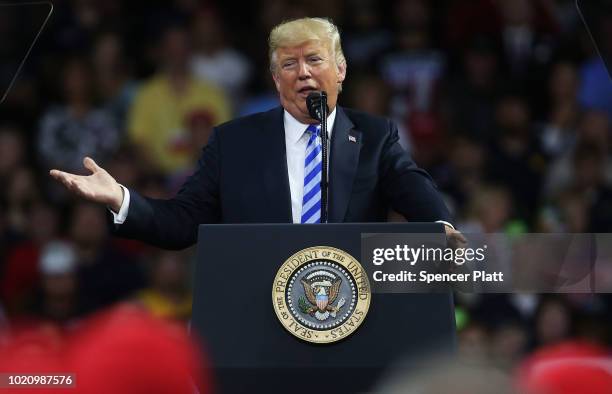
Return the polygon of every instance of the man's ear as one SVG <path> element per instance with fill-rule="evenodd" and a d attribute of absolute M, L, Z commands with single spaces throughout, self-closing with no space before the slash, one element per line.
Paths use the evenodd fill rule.
<path fill-rule="evenodd" d="M 345 80 L 346 76 L 347 67 L 346 62 L 343 62 L 337 66 L 338 70 L 337 74 L 338 78 L 338 83 L 340 83 L 340 84 Z"/>
<path fill-rule="evenodd" d="M 271 71 L 271 74 L 275 84 L 277 90 L 280 94 L 280 81 L 278 76 L 275 71 Z"/>

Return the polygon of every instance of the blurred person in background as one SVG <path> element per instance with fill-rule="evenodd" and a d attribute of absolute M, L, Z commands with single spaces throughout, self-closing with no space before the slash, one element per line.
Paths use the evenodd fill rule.
<path fill-rule="evenodd" d="M 548 82 L 549 100 L 550 102 L 548 111 L 541 135 L 543 149 L 550 158 L 555 158 L 565 154 L 574 145 L 576 137 L 576 130 L 581 110 L 577 100 L 577 95 L 578 77 L 574 66 L 568 62 L 560 62 L 553 65 Z"/>
<path fill-rule="evenodd" d="M 261 86 L 255 89 L 257 93 L 247 96 L 238 111 L 237 116 L 243 116 L 250 115 L 255 113 L 268 111 L 280 105 L 279 97 L 273 82 L 269 77 L 269 69 L 265 69 L 261 71 L 261 77 L 256 79 Z"/>
<path fill-rule="evenodd" d="M 117 33 L 110 32 L 104 33 L 97 37 L 91 56 L 91 62 L 95 71 L 95 84 L 101 103 L 101 107 L 110 113 L 116 123 L 123 133 L 128 111 L 131 105 L 136 93 L 138 85 L 131 75 L 131 68 L 127 61 L 120 35 Z"/>
<path fill-rule="evenodd" d="M 559 31 L 558 4 L 548 1 L 533 1 L 523 0 L 506 2 L 502 1 L 479 0 L 470 2 L 452 1 L 447 12 L 446 40 L 451 50 L 459 50 L 474 37 L 483 36 L 488 38 L 500 49 L 499 66 L 502 77 L 510 84 L 526 90 L 530 106 L 537 118 L 540 114 L 544 88 L 543 83 L 546 79 L 547 66 L 558 46 Z M 571 12 L 575 13 L 575 6 Z"/>
<path fill-rule="evenodd" d="M 3 345 L 6 340 L 6 336 L 8 335 L 8 320 L 2 304 L 0 301 L 0 347 L 4 346 Z"/>
<path fill-rule="evenodd" d="M 459 359 L 468 362 L 483 362 L 489 355 L 490 342 L 489 333 L 486 327 L 477 321 L 471 320 L 466 326 L 458 330 L 457 337 L 458 344 L 457 351 L 457 355 Z"/>
<path fill-rule="evenodd" d="M 139 292 L 136 299 L 136 303 L 142 306 L 154 316 L 164 319 L 182 321 L 187 321 L 191 318 L 192 294 L 189 284 L 189 266 L 188 261 L 191 257 L 191 252 L 179 252 L 159 251 L 153 258 L 152 264 L 148 267 L 149 275 L 149 286 Z"/>
<path fill-rule="evenodd" d="M 588 204 L 584 197 L 580 192 L 573 190 L 567 190 L 543 206 L 538 216 L 537 232 L 550 232 L 581 233 L 588 232 L 589 224 L 589 215 Z"/>
<path fill-rule="evenodd" d="M 402 119 L 403 127 L 410 135 L 409 140 L 413 142 L 415 159 L 425 168 L 429 170 L 441 156 L 443 141 L 443 126 L 439 111 L 441 93 L 440 86 L 445 72 L 446 60 L 444 53 L 434 48 L 433 38 L 431 35 L 432 19 L 431 3 L 420 0 L 399 0 L 393 4 L 394 44 L 388 52 L 381 57 L 379 65 L 379 72 L 386 83 L 393 88 L 393 92 L 390 116 L 394 119 Z"/>
<path fill-rule="evenodd" d="M 612 339 L 612 333 L 609 329 L 612 322 L 612 298 L 607 294 L 572 293 L 566 295 L 576 317 L 575 330 L 575 334 L 573 338 L 582 341 L 603 347 L 608 347 Z M 595 268 L 594 273 L 597 277 L 597 284 L 604 284 L 608 289 L 612 281 L 612 272 L 609 267 L 602 267 L 600 266 Z"/>
<path fill-rule="evenodd" d="M 350 81 L 347 81 L 346 92 L 347 106 L 382 117 L 389 117 L 391 112 L 392 88 L 376 74 L 372 73 L 365 73 L 353 76 Z M 398 122 L 398 130 L 399 142 L 403 148 L 410 152 L 411 144 L 408 133 L 403 130 L 402 122 Z"/>
<path fill-rule="evenodd" d="M 534 68 L 548 61 L 552 51 L 549 32 L 544 29 L 542 25 L 538 26 L 538 12 L 542 11 L 534 3 L 527 0 L 519 0 L 511 2 L 496 1 L 501 18 L 501 38 L 510 75 L 520 81 L 524 81 L 534 73 Z"/>
<path fill-rule="evenodd" d="M 124 6 L 120 0 L 107 0 L 103 3 L 89 0 L 75 0 L 66 5 L 59 3 L 54 9 L 54 13 L 51 21 L 55 20 L 59 23 L 50 23 L 44 30 L 48 29 L 53 41 L 49 43 L 50 50 L 63 55 L 78 52 L 85 53 L 95 40 L 97 33 L 104 29 L 112 29 L 116 26 L 121 26 L 124 21 Z"/>
<path fill-rule="evenodd" d="M 40 281 L 40 296 L 37 314 L 44 319 L 61 324 L 69 322 L 70 319 L 76 317 L 78 313 L 78 280 L 76 274 L 77 264 L 76 255 L 72 245 L 66 242 L 53 241 L 46 244 L 41 252 L 39 261 Z"/>
<path fill-rule="evenodd" d="M 503 186 L 483 185 L 474 190 L 474 194 L 470 196 L 470 204 L 467 210 L 467 215 L 464 222 L 458 226 L 466 233 L 483 233 L 487 234 L 492 233 L 503 233 L 506 229 L 508 224 L 514 213 L 513 201 L 511 196 L 507 189 Z"/>
<path fill-rule="evenodd" d="M 575 172 L 576 168 L 575 165 L 576 151 L 581 147 L 590 146 L 600 152 L 596 154 L 602 158 L 603 183 L 608 186 L 612 186 L 612 159 L 610 156 L 611 149 L 610 142 L 610 120 L 606 113 L 599 111 L 587 110 L 581 115 L 572 144 L 549 165 L 543 187 L 544 195 L 549 198 L 554 198 L 569 188 L 580 179 Z"/>
<path fill-rule="evenodd" d="M 12 231 L 21 234 L 25 233 L 28 226 L 28 208 L 34 203 L 41 199 L 42 193 L 32 168 L 23 166 L 15 169 L 11 174 L 6 184 L 6 188 L 3 192 L 7 207 L 7 221 Z"/>
<path fill-rule="evenodd" d="M 10 178 L 18 169 L 26 164 L 26 148 L 23 134 L 25 133 L 17 127 L 12 125 L 2 125 L 0 128 L 0 184 L 8 184 Z M 0 195 L 4 193 L 4 191 L 2 191 Z"/>
<path fill-rule="evenodd" d="M 167 181 L 167 187 L 170 195 L 178 193 L 181 187 L 188 178 L 196 171 L 198 159 L 200 157 L 201 151 L 207 144 L 213 131 L 213 121 L 208 112 L 193 112 L 187 121 L 189 154 L 191 158 L 190 165 L 183 170 L 169 177 Z"/>
<path fill-rule="evenodd" d="M 514 374 L 515 386 L 518 392 L 533 394 L 604 394 L 609 393 L 612 386 L 612 373 L 609 368 L 612 360 L 608 349 L 584 341 L 566 341 L 561 343 L 547 346 L 538 350 L 521 362 Z"/>
<path fill-rule="evenodd" d="M 10 316 L 32 313 L 31 309 L 40 277 L 39 263 L 41 259 L 41 253 L 47 243 L 60 237 L 60 223 L 59 212 L 50 205 L 42 201 L 36 201 L 29 205 L 26 214 L 26 222 L 27 226 L 22 234 L 22 239 L 9 247 L 6 256 L 6 261 L 0 274 L 0 296 Z"/>
<path fill-rule="evenodd" d="M 491 362 L 495 363 L 498 367 L 510 372 L 513 368 L 524 356 L 528 348 L 529 338 L 527 330 L 522 321 L 509 319 L 499 319 L 501 320 L 491 334 L 490 357 Z"/>
<path fill-rule="evenodd" d="M 533 114 L 537 117 L 543 109 L 540 103 L 545 100 L 545 85 L 547 69 L 547 64 L 550 60 L 557 43 L 554 35 L 558 29 L 554 16 L 548 9 L 537 1 L 521 0 L 514 1 L 495 1 L 500 18 L 499 37 L 502 45 L 507 76 L 512 84 L 517 85 L 528 93 L 529 104 Z"/>
<path fill-rule="evenodd" d="M 352 107 L 379 116 L 386 116 L 390 113 L 391 89 L 378 75 L 371 73 L 357 74 L 347 84 L 346 88 L 348 104 Z"/>
<path fill-rule="evenodd" d="M 223 20 L 213 7 L 208 7 L 198 11 L 192 20 L 192 31 L 194 47 L 193 54 L 190 61 L 190 67 L 194 76 L 205 81 L 214 81 L 219 87 L 223 89 L 226 96 L 232 103 L 232 108 L 238 108 L 244 98 L 246 85 L 250 77 L 252 66 L 246 57 L 227 42 L 227 29 L 223 24 Z"/>
<path fill-rule="evenodd" d="M 437 181 L 443 191 L 449 195 L 453 202 L 457 207 L 461 207 L 461 211 L 457 214 L 464 213 L 469 208 L 470 200 L 477 195 L 478 189 L 483 185 L 486 168 L 486 150 L 484 144 L 475 139 L 468 137 L 460 136 L 449 139 L 449 145 L 450 151 L 448 155 L 447 169 L 445 173 L 438 172 Z"/>
<path fill-rule="evenodd" d="M 77 392 L 85 394 L 104 394 L 108 393 L 127 394 L 137 393 L 158 394 L 172 393 L 177 394 L 207 394 L 213 392 L 213 382 L 209 366 L 199 341 L 188 335 L 184 327 L 156 318 L 131 306 L 121 305 L 101 312 L 88 318 L 71 337 L 66 347 L 65 358 L 67 365 L 64 370 L 73 371 L 77 378 Z"/>
<path fill-rule="evenodd" d="M 144 286 L 144 277 L 138 260 L 118 247 L 109 239 L 104 209 L 96 205 L 85 202 L 77 202 L 74 207 L 70 218 L 69 231 L 69 239 L 73 243 L 76 257 L 78 262 L 77 275 L 79 286 L 79 299 L 81 303 L 80 308 L 83 313 L 88 313 L 97 309 L 127 298 Z"/>
<path fill-rule="evenodd" d="M 351 65 L 351 69 L 358 73 L 370 73 L 375 71 L 377 61 L 383 53 L 389 49 L 393 43 L 393 36 L 391 31 L 387 28 L 383 22 L 383 17 L 380 4 L 373 0 L 349 0 L 346 9 L 347 10 L 344 40 L 344 49 L 347 60 Z"/>
<path fill-rule="evenodd" d="M 192 53 L 189 37 L 185 29 L 179 26 L 172 26 L 165 29 L 161 35 L 159 47 L 159 61 L 157 74 L 142 84 L 131 107 L 127 126 L 130 140 L 139 150 L 142 157 L 146 159 L 148 164 L 167 176 L 184 170 L 191 164 L 188 127 L 188 120 L 195 112 L 208 114 L 215 125 L 227 121 L 230 117 L 230 105 L 223 91 L 211 82 L 198 79 L 192 75 L 189 69 Z"/>
<path fill-rule="evenodd" d="M 561 342 L 571 337 L 574 332 L 574 319 L 571 307 L 567 300 L 563 296 L 557 295 L 547 295 L 542 298 L 535 313 L 533 322 L 535 330 L 534 331 L 533 346 L 537 347 L 553 345 Z"/>
<path fill-rule="evenodd" d="M 489 141 L 488 162 L 486 178 L 493 182 L 503 182 L 511 194 L 515 204 L 515 214 L 529 225 L 533 219 L 532 214 L 536 209 L 539 202 L 541 185 L 547 167 L 547 159 L 542 150 L 531 120 L 531 116 L 528 103 L 520 93 L 509 91 L 501 96 L 496 107 L 496 115 L 497 134 Z"/>
<path fill-rule="evenodd" d="M 420 359 L 417 363 L 408 361 L 404 364 L 398 363 L 371 393 L 378 394 L 453 394 L 457 393 L 488 394 L 493 391 L 498 394 L 509 394 L 513 393 L 510 375 L 484 360 L 472 361 L 465 361 L 454 359 L 431 357 L 427 359 Z"/>
<path fill-rule="evenodd" d="M 139 185 L 144 177 L 156 173 L 155 169 L 147 168 L 145 161 L 141 159 L 138 149 L 129 143 L 124 143 L 113 157 L 108 162 L 109 172 L 116 174 L 118 182 L 125 184 Z"/>
<path fill-rule="evenodd" d="M 111 156 L 118 148 L 121 138 L 121 132 L 118 125 L 110 113 L 106 110 L 97 106 L 97 100 L 91 66 L 84 58 L 74 58 L 67 61 L 64 67 L 60 88 L 64 98 L 64 104 L 50 107 L 43 116 L 40 125 L 37 141 L 37 150 L 41 156 L 41 166 L 61 166 L 78 172 L 83 155 L 92 155 L 103 162 Z"/>
<path fill-rule="evenodd" d="M 6 218 L 6 208 L 4 203 L 0 199 L 0 273 L 4 273 L 4 269 L 6 260 L 7 251 L 10 245 L 12 246 L 14 240 L 11 239 L 12 234 L 8 228 Z"/>
<path fill-rule="evenodd" d="M 454 77 L 448 81 L 448 87 L 444 105 L 445 109 L 449 114 L 449 126 L 454 134 L 465 135 L 475 140 L 486 141 L 491 138 L 495 127 L 495 103 L 500 93 L 501 78 L 499 68 L 500 59 L 499 50 L 494 40 L 486 35 L 480 35 L 472 38 L 463 50 L 461 62 L 462 70 Z"/>
<path fill-rule="evenodd" d="M 608 232 L 612 231 L 612 188 L 605 181 L 604 175 L 606 158 L 599 146 L 587 145 L 582 145 L 576 148 L 574 159 L 574 172 L 577 178 L 571 188 L 580 193 L 581 193 L 587 205 L 589 220 L 588 230 L 595 233 Z"/>
<path fill-rule="evenodd" d="M 436 104 L 438 83 L 444 71 L 445 63 L 444 55 L 435 49 L 431 34 L 432 22 L 432 11 L 431 6 L 428 2 L 419 0 L 400 0 L 392 4 L 393 30 L 393 44 L 385 54 L 378 60 L 379 70 L 384 80 L 395 89 L 395 97 L 394 110 L 398 111 L 405 115 L 409 115 L 411 111 L 428 111 Z"/>

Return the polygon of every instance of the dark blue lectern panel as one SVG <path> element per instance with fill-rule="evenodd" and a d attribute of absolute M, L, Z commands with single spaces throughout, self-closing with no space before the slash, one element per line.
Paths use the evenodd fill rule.
<path fill-rule="evenodd" d="M 344 250 L 360 261 L 361 233 L 442 233 L 443 229 L 441 224 L 393 224 L 256 225 L 200 225 L 193 312 L 192 330 L 204 340 L 213 365 L 217 370 L 223 392 L 241 392 L 230 388 L 250 375 L 260 383 L 263 390 L 271 390 L 266 384 L 283 377 L 292 388 L 283 385 L 277 387 L 279 391 L 296 392 L 293 382 L 299 386 L 300 377 L 314 369 L 331 377 L 336 381 L 330 391 L 354 392 L 357 388 L 350 383 L 365 391 L 381 370 L 401 359 L 418 359 L 431 352 L 448 353 L 453 352 L 455 328 L 451 294 L 374 294 L 366 320 L 357 331 L 340 342 L 329 345 L 316 345 L 303 342 L 284 330 L 276 316 L 272 304 L 272 284 L 277 271 L 286 259 L 298 251 L 308 247 L 322 245 L 335 247 Z M 244 386 L 244 390 L 253 392 L 254 386 Z M 314 388 L 303 386 L 305 392 Z M 293 370 L 296 379 L 290 379 Z"/>

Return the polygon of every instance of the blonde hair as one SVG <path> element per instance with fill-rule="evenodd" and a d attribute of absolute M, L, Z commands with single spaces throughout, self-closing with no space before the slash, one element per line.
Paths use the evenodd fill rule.
<path fill-rule="evenodd" d="M 339 30 L 330 19 L 322 18 L 308 18 L 308 17 L 283 22 L 272 29 L 268 40 L 269 46 L 269 52 L 270 68 L 271 72 L 275 73 L 276 67 L 276 50 L 281 47 L 287 47 L 298 46 L 309 41 L 320 41 L 328 45 L 336 62 L 336 67 L 347 63 L 343 53 L 341 46 Z"/>

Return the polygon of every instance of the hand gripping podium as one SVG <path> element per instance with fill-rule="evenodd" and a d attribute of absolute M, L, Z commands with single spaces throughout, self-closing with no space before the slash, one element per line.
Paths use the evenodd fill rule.
<path fill-rule="evenodd" d="M 202 340 L 213 369 L 213 376 L 218 393 L 275 393 L 354 393 L 369 391 L 387 370 L 400 362 L 409 368 L 432 352 L 446 354 L 453 353 L 455 344 L 455 328 L 452 293 L 413 294 L 372 294 L 366 316 L 352 333 L 333 343 L 309 343 L 284 327 L 273 302 L 275 280 L 283 264 L 299 251 L 320 246 L 340 249 L 364 265 L 372 262 L 361 261 L 361 235 L 365 233 L 435 233 L 444 234 L 443 225 L 435 223 L 397 223 L 329 224 L 306 225 L 288 224 L 231 224 L 200 225 L 191 332 Z M 334 273 L 321 266 L 310 271 L 304 270 L 292 280 L 294 292 L 286 296 L 287 307 L 293 307 L 296 317 L 303 316 L 305 324 L 323 325 L 334 320 L 327 314 L 350 312 L 354 305 L 338 294 L 351 287 L 334 286 L 337 280 Z M 314 329 L 309 332 L 322 338 L 321 330 Z M 338 326 L 335 332 L 331 335 L 341 334 L 342 327 Z M 306 288 L 314 290 L 305 296 Z"/>

